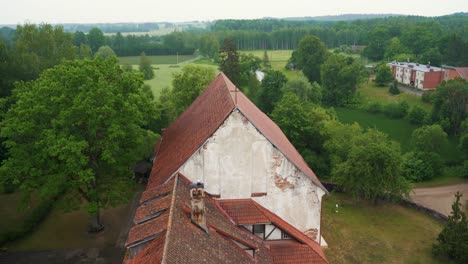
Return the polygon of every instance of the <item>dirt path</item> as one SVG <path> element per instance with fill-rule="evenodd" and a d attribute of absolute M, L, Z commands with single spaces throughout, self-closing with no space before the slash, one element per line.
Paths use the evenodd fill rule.
<path fill-rule="evenodd" d="M 414 189 L 410 194 L 411 199 L 415 202 L 432 209 L 437 211 L 445 215 L 449 215 L 452 210 L 451 206 L 454 200 L 454 194 L 459 190 L 463 195 L 461 199 L 462 206 L 466 206 L 468 198 L 468 183 L 463 183 L 454 185 L 438 187 L 422 188 L 418 188 Z"/>
<path fill-rule="evenodd" d="M 411 89 L 404 86 L 400 86 L 400 84 L 398 87 L 400 91 L 404 91 L 403 92 L 412 94 L 417 96 L 421 96 L 423 95 L 423 91 L 419 90 Z"/>

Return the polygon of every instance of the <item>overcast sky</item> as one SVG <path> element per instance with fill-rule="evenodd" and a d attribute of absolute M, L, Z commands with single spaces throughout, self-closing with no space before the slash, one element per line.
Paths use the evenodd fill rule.
<path fill-rule="evenodd" d="M 430 16 L 437 16 L 461 12 L 468 12 L 468 0 L 319 0 L 185 0 L 71 0 L 0 0 L 0 24 L 15 24 L 28 22 L 37 23 L 45 22 L 50 23 L 85 23 L 108 22 L 157 22 L 162 21 L 177 22 L 199 20 L 205 21 L 210 20 L 231 18 L 242 19 L 249 18 L 314 16 L 348 14 L 366 14 L 389 13 Z"/>

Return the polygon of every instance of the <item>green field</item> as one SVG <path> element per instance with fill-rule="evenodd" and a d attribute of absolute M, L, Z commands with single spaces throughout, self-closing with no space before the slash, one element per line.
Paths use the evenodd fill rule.
<path fill-rule="evenodd" d="M 397 95 L 393 95 L 388 92 L 388 87 L 377 87 L 372 80 L 371 81 L 361 84 L 357 91 L 363 100 L 363 103 L 372 102 L 378 102 L 383 104 L 396 103 L 404 101 L 407 101 L 410 106 L 416 105 L 426 110 L 426 111 L 430 111 L 432 107 L 432 104 L 422 102 L 421 97 L 411 94 L 403 92 Z"/>
<path fill-rule="evenodd" d="M 374 205 L 364 201 L 356 202 L 343 194 L 334 193 L 323 202 L 322 219 L 322 235 L 329 245 L 329 249 L 324 250 L 330 264 L 340 263 L 419 263 L 423 264 L 434 263 L 442 263 L 431 255 L 431 247 L 443 226 L 432 218 L 415 210 L 392 204 Z M 338 213 L 335 212 L 335 204 L 339 204 Z"/>
<path fill-rule="evenodd" d="M 280 71 L 284 73 L 289 80 L 297 78 L 298 74 L 302 74 L 301 73 L 300 71 L 296 71 L 286 70 L 285 67 L 292 54 L 293 50 L 268 50 L 267 52 L 270 62 L 272 69 Z M 252 51 L 240 51 L 241 53 L 246 54 L 252 54 L 257 57 L 258 57 L 263 60 L 264 52 L 264 50 L 256 50 Z"/>
<path fill-rule="evenodd" d="M 146 56 L 151 60 L 152 64 L 174 64 L 181 63 L 186 61 L 195 59 L 197 57 L 194 55 L 178 55 L 180 56 L 172 55 L 163 55 L 159 56 Z M 119 63 L 122 64 L 139 65 L 140 60 L 140 56 L 128 56 L 126 57 L 119 57 Z"/>

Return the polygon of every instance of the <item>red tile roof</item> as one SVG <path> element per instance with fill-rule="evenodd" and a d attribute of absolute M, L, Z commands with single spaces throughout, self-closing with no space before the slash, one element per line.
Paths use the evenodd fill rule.
<path fill-rule="evenodd" d="M 152 200 L 148 203 L 142 205 L 138 210 L 146 212 L 148 206 L 155 208 L 166 207 L 169 197 L 171 201 L 169 209 L 156 218 L 136 225 L 130 230 L 126 245 L 142 247 L 138 253 L 132 257 L 127 256 L 124 261 L 125 264 L 159 263 L 163 262 L 168 263 L 326 263 L 323 253 L 319 252 L 310 243 L 318 244 L 280 218 L 259 205 L 250 199 L 217 201 L 208 195 L 204 198 L 209 235 L 204 232 L 192 223 L 187 208 L 190 208 L 189 180 L 180 173 L 167 183 L 173 186 L 171 194 L 165 197 Z M 256 219 L 263 222 L 271 222 L 298 240 L 294 243 L 290 242 L 283 243 L 287 249 L 270 241 L 264 241 L 242 228 L 231 220 L 235 218 L 240 221 L 247 219 Z M 255 257 L 251 257 L 235 243 L 240 243 L 255 250 Z M 250 213 L 244 214 L 239 211 L 245 209 Z M 146 244 L 138 244 L 146 240 Z M 231 219 L 229 215 L 237 216 Z"/>
<path fill-rule="evenodd" d="M 172 176 L 195 151 L 217 130 L 233 110 L 237 107 L 256 128 L 293 163 L 304 173 L 311 178 L 314 183 L 326 191 L 314 173 L 277 125 L 265 114 L 259 109 L 241 92 L 236 87 L 222 72 L 215 79 L 178 119 L 165 130 L 155 149 L 157 153 L 147 188 L 151 189 L 163 183 Z"/>
<path fill-rule="evenodd" d="M 254 201 L 250 199 L 236 199 L 234 200 L 219 200 L 217 201 L 220 205 L 238 225 L 256 224 L 265 223 L 271 223 L 287 233 L 294 238 L 305 245 L 309 250 L 308 254 L 315 255 L 314 259 L 320 259 L 321 262 L 314 261 L 304 263 L 327 263 L 326 258 L 319 244 L 275 214 Z M 304 251 L 303 247 L 297 247 L 300 252 Z M 255 222 L 255 220 L 259 220 L 259 222 Z"/>
<path fill-rule="evenodd" d="M 173 190 L 174 186 L 174 179 L 171 179 L 171 180 L 164 184 L 162 184 L 153 188 L 149 188 L 148 185 L 146 189 L 142 194 L 140 199 L 140 203 L 143 203 L 151 199 L 152 199 L 167 195 Z"/>
<path fill-rule="evenodd" d="M 268 243 L 271 253 L 273 256 L 273 260 L 275 264 L 287 264 L 292 263 L 299 264 L 322 263 L 327 263 L 327 261 L 310 249 L 307 245 L 301 244 L 295 241 L 291 240 L 273 241 Z"/>
<path fill-rule="evenodd" d="M 255 205 L 253 200 L 249 199 L 238 199 L 234 200 L 219 200 L 218 202 L 220 205 L 233 220 L 236 224 L 241 225 L 247 225 L 265 223 L 271 223 L 270 219 L 265 216 L 261 210 Z"/>
<path fill-rule="evenodd" d="M 141 206 L 137 208 L 134 219 L 134 222 L 138 222 L 143 221 L 148 218 L 152 218 L 150 217 L 155 214 L 169 208 L 171 204 L 172 196 L 168 195 L 161 198 L 153 200 L 145 204 L 142 204 Z"/>
<path fill-rule="evenodd" d="M 461 77 L 462 78 L 466 80 L 468 80 L 468 67 L 456 67 L 456 70 Z"/>

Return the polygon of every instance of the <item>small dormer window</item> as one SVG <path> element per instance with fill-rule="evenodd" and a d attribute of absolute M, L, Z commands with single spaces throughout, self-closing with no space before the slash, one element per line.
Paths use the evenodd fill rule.
<path fill-rule="evenodd" d="M 282 239 L 291 239 L 291 236 L 287 233 L 283 231 L 282 234 Z"/>

